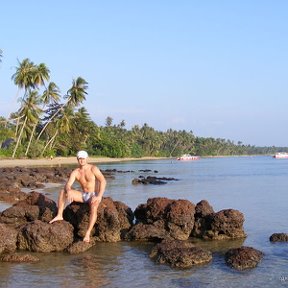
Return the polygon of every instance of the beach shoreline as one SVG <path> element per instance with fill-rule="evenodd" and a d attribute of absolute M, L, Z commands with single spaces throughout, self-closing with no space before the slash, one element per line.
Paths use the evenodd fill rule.
<path fill-rule="evenodd" d="M 73 165 L 73 164 L 77 165 L 77 158 L 75 157 L 57 157 L 50 159 L 51 158 L 31 159 L 0 159 L 0 168 L 13 167 L 19 166 L 20 167 L 31 167 L 50 166 Z M 95 163 L 93 164 L 102 163 L 108 163 L 117 162 L 130 161 L 151 160 L 164 159 L 168 159 L 164 157 L 153 157 L 131 158 L 120 158 L 98 157 L 89 157 L 88 160 L 89 163 Z"/>

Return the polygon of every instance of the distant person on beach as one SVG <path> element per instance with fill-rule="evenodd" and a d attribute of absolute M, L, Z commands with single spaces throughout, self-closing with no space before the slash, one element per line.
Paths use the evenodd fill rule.
<path fill-rule="evenodd" d="M 58 198 L 58 212 L 56 217 L 48 223 L 52 223 L 56 221 L 63 220 L 63 213 L 65 206 L 66 202 L 72 203 L 73 201 L 83 203 L 88 203 L 90 207 L 89 225 L 84 238 L 83 239 L 84 242 L 90 242 L 91 232 L 96 222 L 97 218 L 97 213 L 98 207 L 102 199 L 106 186 L 106 181 L 103 175 L 99 169 L 95 165 L 87 164 L 88 153 L 85 151 L 79 151 L 77 154 L 77 158 L 79 167 L 73 170 L 69 178 L 64 187 L 61 191 Z M 72 188 L 72 186 L 76 179 L 81 186 L 82 190 L 83 191 L 79 191 Z"/>

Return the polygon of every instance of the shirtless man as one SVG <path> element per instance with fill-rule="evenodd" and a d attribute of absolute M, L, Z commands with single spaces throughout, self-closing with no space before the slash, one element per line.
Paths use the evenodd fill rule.
<path fill-rule="evenodd" d="M 89 225 L 83 240 L 85 242 L 89 242 L 90 238 L 91 232 L 96 222 L 97 218 L 97 213 L 98 207 L 102 199 L 106 186 L 106 181 L 103 175 L 99 169 L 95 166 L 87 163 L 87 159 L 88 155 L 86 151 L 79 151 L 77 154 L 77 158 L 79 167 L 73 170 L 66 184 L 59 194 L 58 201 L 58 212 L 56 217 L 48 223 L 52 223 L 59 220 L 63 220 L 63 213 L 65 206 L 66 201 L 71 204 L 73 201 L 83 203 L 88 203 L 90 207 Z M 81 185 L 82 191 L 78 191 L 71 188 L 76 179 Z"/>

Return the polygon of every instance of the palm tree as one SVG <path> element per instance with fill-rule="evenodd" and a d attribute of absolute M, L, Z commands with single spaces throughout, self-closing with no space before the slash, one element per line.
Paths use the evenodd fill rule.
<path fill-rule="evenodd" d="M 59 89 L 57 85 L 53 82 L 50 82 L 48 86 L 43 93 L 40 99 L 40 100 L 43 104 L 43 106 L 41 112 L 44 111 L 45 105 L 49 104 L 50 103 L 56 103 L 58 102 L 60 98 Z M 28 146 L 27 147 L 25 154 L 25 156 L 28 154 L 31 143 L 36 129 L 37 124 L 39 123 L 40 115 L 40 113 L 38 119 L 34 124 L 33 129 L 34 130 L 32 130 Z M 45 87 L 45 83 L 43 80 L 43 84 Z M 37 76 L 41 78 L 41 75 Z"/>
<path fill-rule="evenodd" d="M 67 106 L 73 107 L 73 108 L 78 106 L 80 104 L 86 99 L 85 95 L 87 95 L 86 89 L 87 90 L 88 88 L 88 84 L 83 78 L 79 77 L 77 79 L 72 81 L 72 87 L 67 91 L 67 95 L 66 95 L 63 97 L 67 99 Z"/>
<path fill-rule="evenodd" d="M 26 127 L 27 123 L 30 125 L 38 121 L 39 115 L 41 113 L 41 109 L 39 107 L 39 96 L 37 92 L 38 91 L 30 91 L 30 92 L 26 100 L 23 100 L 23 102 L 20 109 L 18 114 L 23 117 L 24 117 L 24 121 L 22 124 L 22 126 L 18 136 L 16 144 L 13 151 L 12 158 L 14 158 L 17 150 L 22 138 L 23 132 Z M 30 147 L 30 142 L 29 145 Z"/>
<path fill-rule="evenodd" d="M 50 117 L 40 132 L 37 138 L 38 141 L 45 130 L 47 127 L 60 112 L 60 111 L 64 109 L 65 107 L 66 106 L 72 109 L 73 109 L 79 105 L 85 100 L 86 100 L 86 96 L 84 96 L 88 93 L 86 91 L 88 88 L 88 84 L 83 78 L 79 77 L 77 79 L 72 81 L 72 87 L 68 90 L 66 96 L 65 94 L 64 98 L 67 99 L 66 103 L 62 105 L 59 105 L 59 109 Z"/>
<path fill-rule="evenodd" d="M 53 123 L 54 123 L 53 131 L 54 133 L 52 137 L 50 139 L 46 144 L 42 152 L 41 156 L 43 156 L 44 153 L 50 144 L 51 149 L 53 145 L 57 136 L 58 135 L 62 133 L 66 134 L 69 133 L 69 132 L 71 128 L 71 122 L 72 124 L 74 118 L 74 114 L 72 109 L 67 106 L 60 110 L 61 111 L 57 114 L 57 118 L 54 117 Z"/>
<path fill-rule="evenodd" d="M 40 63 L 39 65 L 35 67 L 34 81 L 35 85 L 38 89 L 41 85 L 45 87 L 45 81 L 49 81 L 50 77 L 50 71 L 46 66 L 44 63 Z M 55 101 L 59 100 L 60 96 L 59 95 L 59 90 L 57 86 L 54 82 L 51 82 L 45 90 L 40 100 L 43 102 L 42 112 L 44 109 L 45 105 L 51 101 Z M 30 137 L 30 139 L 25 153 L 25 157 L 28 154 L 29 150 L 38 122 L 39 122 L 40 115 L 39 113 L 37 121 L 35 121 Z"/>
<path fill-rule="evenodd" d="M 27 58 L 21 62 L 18 60 L 19 67 L 16 67 L 16 71 L 12 76 L 12 80 L 14 80 L 14 84 L 17 86 L 19 90 L 24 88 L 24 94 L 22 98 L 22 102 L 26 97 L 29 89 L 34 88 L 34 85 L 33 78 L 35 66 L 33 62 L 32 62 Z M 25 126 L 22 126 L 21 131 L 20 131 L 12 157 L 14 158 L 17 149 L 21 139 L 24 127 Z M 17 119 L 15 138 L 17 136 L 19 123 L 20 123 L 20 118 L 25 117 L 23 125 L 27 124 L 26 123 L 27 119 L 23 114 L 17 113 L 21 116 Z M 21 113 L 21 109 L 20 107 L 20 111 Z"/>
<path fill-rule="evenodd" d="M 2 62 L 3 52 L 0 48 L 0 64 Z"/>
<path fill-rule="evenodd" d="M 50 71 L 46 66 L 44 63 L 41 63 L 37 66 L 35 66 L 34 77 L 34 85 L 38 87 L 43 86 L 45 87 L 45 81 L 47 81 L 48 82 L 50 78 Z"/>
<path fill-rule="evenodd" d="M 50 82 L 48 86 L 43 93 L 41 99 L 44 105 L 46 105 L 52 103 L 58 103 L 60 99 L 60 91 L 58 87 L 54 82 Z"/>
<path fill-rule="evenodd" d="M 21 62 L 18 60 L 19 67 L 16 67 L 16 71 L 12 76 L 12 81 L 13 79 L 15 85 L 20 89 L 24 89 L 24 94 L 23 99 L 27 96 L 28 90 L 28 89 L 35 88 L 34 76 L 36 67 L 34 63 L 27 58 Z"/>
<path fill-rule="evenodd" d="M 91 134 L 93 129 L 91 128 L 92 126 L 90 116 L 86 108 L 82 107 L 74 114 L 74 118 L 71 124 L 71 130 L 70 132 L 71 134 L 69 146 L 73 149 L 78 150 L 84 149 L 87 147 L 86 145 L 89 138 Z"/>
<path fill-rule="evenodd" d="M 21 62 L 18 60 L 19 67 L 16 67 L 16 71 L 12 76 L 12 80 L 14 80 L 14 85 L 18 86 L 18 90 L 23 89 L 24 89 L 24 94 L 22 98 L 24 100 L 28 92 L 28 89 L 34 87 L 33 80 L 33 72 L 35 68 L 35 67 L 34 63 L 29 60 L 28 57 Z M 16 133 L 18 132 L 18 128 L 20 119 L 19 117 L 16 124 Z"/>
<path fill-rule="evenodd" d="M 51 73 L 44 63 L 36 65 L 31 61 L 27 58 L 21 62 L 18 60 L 19 67 L 16 67 L 16 72 L 11 76 L 14 81 L 15 85 L 17 85 L 19 89 L 24 89 L 24 94 L 22 98 L 22 105 L 26 106 L 25 105 L 32 100 L 39 104 L 40 98 L 36 99 L 35 97 L 39 97 L 38 93 L 34 90 L 41 88 L 39 87 L 45 85 L 45 81 L 48 81 L 50 78 L 49 74 Z M 34 125 L 30 136 L 30 140 L 25 154 L 27 156 L 29 149 L 34 133 L 37 124 L 39 120 L 40 112 L 35 114 L 38 118 L 33 121 Z M 13 153 L 15 156 L 16 151 L 21 139 L 24 127 L 22 126 L 21 132 L 19 134 L 20 139 L 17 139 L 17 143 L 15 147 L 16 149 Z M 20 112 L 23 108 L 25 111 L 25 107 L 20 107 Z M 27 119 L 25 118 L 24 122 L 26 126 Z M 31 111 L 31 115 L 35 112 Z M 17 127 L 18 127 L 19 122 L 17 122 Z M 16 127 L 16 132 L 18 130 Z"/>

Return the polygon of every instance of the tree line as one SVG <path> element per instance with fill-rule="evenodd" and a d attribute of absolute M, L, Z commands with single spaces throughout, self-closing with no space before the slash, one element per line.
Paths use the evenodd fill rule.
<path fill-rule="evenodd" d="M 279 151 L 279 147 L 257 147 L 249 145 L 245 145 L 241 142 L 235 143 L 229 140 L 221 139 L 198 137 L 191 131 L 169 129 L 165 132 L 156 130 L 146 123 L 142 126 L 136 125 L 130 129 L 126 128 L 125 119 L 118 124 L 113 124 L 113 118 L 108 115 L 104 126 L 100 126 L 93 122 L 87 110 L 83 105 L 87 95 L 88 85 L 87 81 L 81 77 L 73 79 L 71 85 L 63 95 L 56 83 L 50 81 L 50 71 L 44 63 L 36 64 L 26 58 L 22 62 L 18 61 L 15 73 L 10 77 L 18 88 L 21 96 L 19 109 L 11 114 L 8 118 L 0 117 L 0 155 L 8 157 L 26 157 L 33 158 L 37 157 L 66 156 L 75 155 L 76 151 L 83 149 L 87 150 L 90 155 L 112 157 L 116 158 L 153 156 L 160 157 L 176 157 L 187 153 L 202 156 L 272 154 Z M 0 49 L 0 63 L 3 53 Z M 285 152 L 288 148 L 281 148 Z"/>

